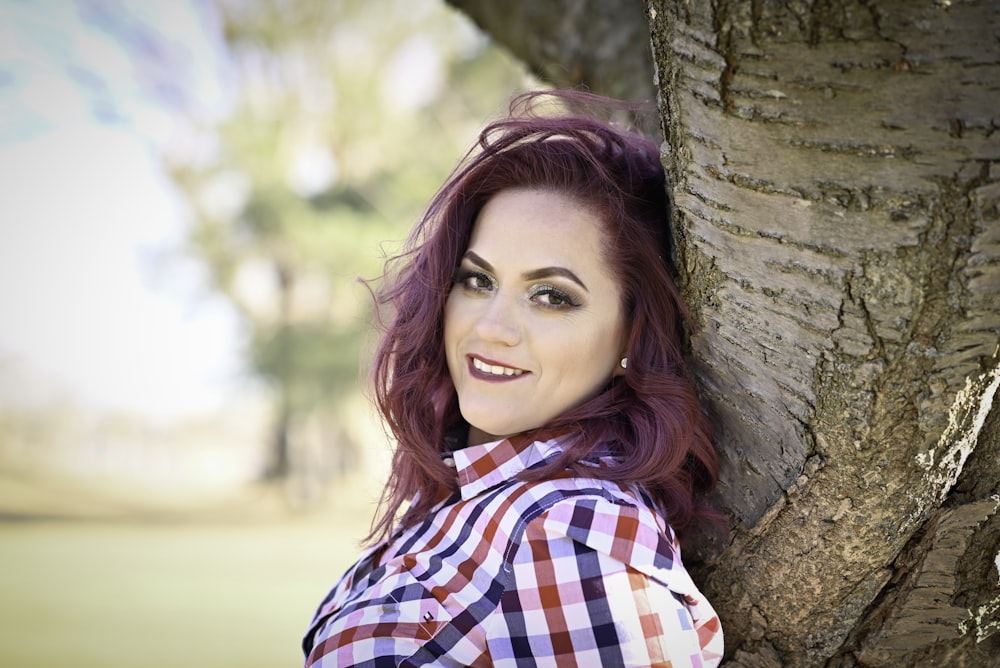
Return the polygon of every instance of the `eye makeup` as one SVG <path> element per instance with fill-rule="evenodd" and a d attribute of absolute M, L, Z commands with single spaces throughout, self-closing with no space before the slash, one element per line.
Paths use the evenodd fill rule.
<path fill-rule="evenodd" d="M 458 285 L 468 290 L 476 292 L 487 292 L 496 290 L 500 285 L 495 278 L 481 271 L 467 269 L 460 267 L 455 270 L 452 279 L 453 284 Z"/>
<path fill-rule="evenodd" d="M 548 308 L 560 310 L 578 307 L 583 304 L 565 291 L 558 288 L 550 284 L 539 284 L 533 285 L 529 291 L 529 296 L 532 301 Z"/>

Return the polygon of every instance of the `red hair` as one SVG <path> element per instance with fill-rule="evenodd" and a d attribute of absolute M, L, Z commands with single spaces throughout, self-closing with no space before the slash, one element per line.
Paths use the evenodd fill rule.
<path fill-rule="evenodd" d="M 682 352 L 683 322 L 687 315 L 673 279 L 670 262 L 669 201 L 657 144 L 579 110 L 585 108 L 622 109 L 622 103 L 575 91 L 525 93 L 512 101 L 508 116 L 485 127 L 475 146 L 438 192 L 408 240 L 404 253 L 388 261 L 376 304 L 390 312 L 374 358 L 372 374 L 375 402 L 397 443 L 388 486 L 372 537 L 388 532 L 402 504 L 417 496 L 402 521 L 405 526 L 421 521 L 444 492 L 456 489 L 454 470 L 443 465 L 440 455 L 446 435 L 464 424 L 446 362 L 443 338 L 443 315 L 454 272 L 466 250 L 476 218 L 488 199 L 502 190 L 518 187 L 549 189 L 581 200 L 599 210 L 605 226 L 605 257 L 622 286 L 625 318 L 630 328 L 627 369 L 600 394 L 539 429 L 537 434 L 572 432 L 558 461 L 522 476 L 528 480 L 542 479 L 568 467 L 583 476 L 639 485 L 663 508 L 672 527 L 681 535 L 699 517 L 713 514 L 701 499 L 716 483 L 718 466 L 708 424 L 686 370 Z M 612 449 L 620 463 L 609 468 L 580 465 L 579 461 L 598 446 Z M 550 99 L 566 103 L 559 113 L 540 113 L 541 103 Z"/>

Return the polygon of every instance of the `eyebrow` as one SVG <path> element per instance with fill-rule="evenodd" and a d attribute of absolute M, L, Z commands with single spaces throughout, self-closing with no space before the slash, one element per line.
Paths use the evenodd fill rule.
<path fill-rule="evenodd" d="M 538 268 L 523 274 L 524 279 L 529 280 L 535 280 L 547 278 L 553 276 L 559 276 L 567 279 L 575 283 L 589 293 L 589 290 L 582 280 L 573 272 L 567 268 L 556 266 Z M 491 273 L 496 273 L 492 265 L 473 251 L 467 251 L 463 257 L 485 270 Z"/>

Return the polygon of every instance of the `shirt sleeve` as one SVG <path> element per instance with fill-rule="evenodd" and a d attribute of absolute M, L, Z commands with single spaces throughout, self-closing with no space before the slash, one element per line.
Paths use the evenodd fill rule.
<path fill-rule="evenodd" d="M 512 564 L 511 584 L 504 593 L 495 617 L 487 627 L 487 643 L 495 666 L 535 665 L 540 666 L 717 666 L 722 657 L 722 633 L 717 616 L 694 585 L 680 561 L 676 540 L 658 527 L 651 511 L 601 498 L 586 497 L 562 500 L 528 523 Z"/>

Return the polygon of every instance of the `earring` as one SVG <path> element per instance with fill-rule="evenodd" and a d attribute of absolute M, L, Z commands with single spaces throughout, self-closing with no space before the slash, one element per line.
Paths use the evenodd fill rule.
<path fill-rule="evenodd" d="M 628 361 L 627 357 L 623 357 L 620 362 L 620 365 L 622 369 L 626 369 L 627 367 L 627 361 Z"/>

